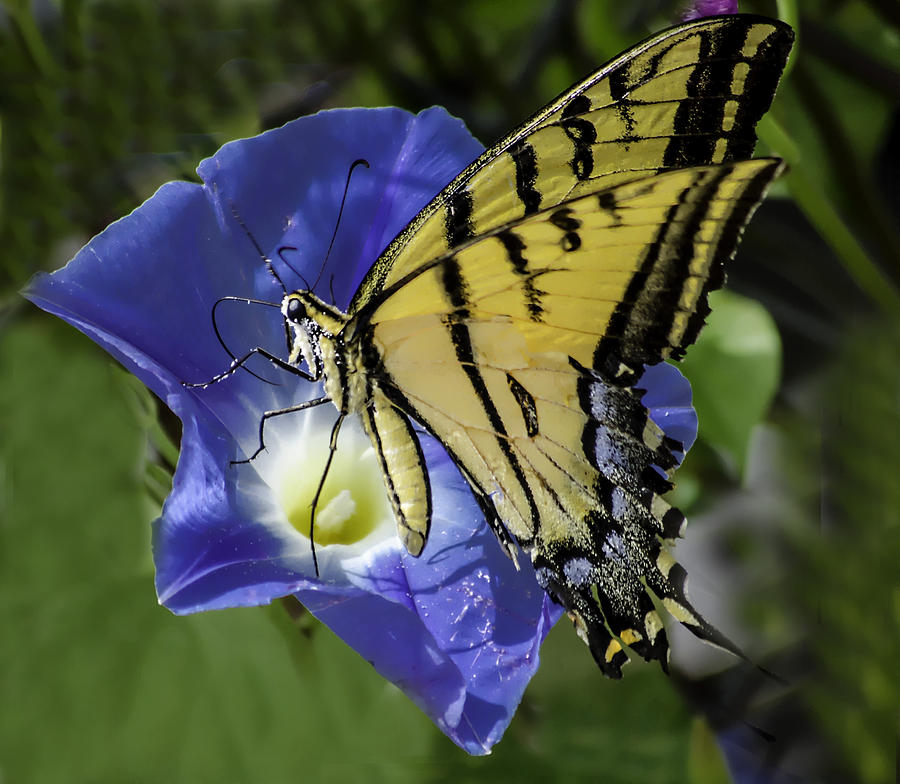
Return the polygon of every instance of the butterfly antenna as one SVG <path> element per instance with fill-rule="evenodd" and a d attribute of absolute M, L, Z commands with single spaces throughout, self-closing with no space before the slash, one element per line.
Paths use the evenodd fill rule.
<path fill-rule="evenodd" d="M 329 257 L 337 235 L 341 220 L 349 189 L 350 180 L 356 167 L 360 165 L 370 168 L 370 165 L 367 160 L 361 158 L 356 160 L 350 165 L 347 176 L 338 216 L 335 225 L 332 237 L 318 275 L 313 285 L 312 290 L 317 285 L 323 273 Z"/>
<path fill-rule="evenodd" d="M 261 247 L 240 216 L 235 206 L 231 204 L 231 211 L 235 219 L 241 227 L 263 261 L 268 271 L 281 287 L 283 292 L 287 295 L 287 288 L 275 269 L 271 260 L 263 251 Z"/>
<path fill-rule="evenodd" d="M 294 246 L 285 246 L 287 245 L 279 247 L 277 251 L 277 255 L 284 265 L 294 273 L 300 280 L 303 284 L 306 290 L 309 290 L 309 286 L 307 281 L 303 275 L 286 260 L 283 254 L 286 251 L 292 251 L 296 252 L 298 249 Z"/>
<path fill-rule="evenodd" d="M 232 214 L 262 259 L 268 271 L 279 284 L 284 294 L 288 293 L 287 288 L 275 268 L 271 260 L 263 251 L 261 247 L 240 216 L 235 206 L 231 204 Z M 282 246 L 277 251 L 279 259 L 306 284 L 305 278 L 284 258 L 283 252 L 287 250 L 298 250 L 292 246 Z M 286 348 L 290 352 L 292 345 L 290 329 L 287 320 L 284 320 L 284 328 Z M 253 375 L 260 378 L 257 374 L 247 370 Z"/>
<path fill-rule="evenodd" d="M 227 301 L 233 301 L 242 302 L 246 304 L 252 304 L 263 305 L 271 307 L 280 307 L 280 305 L 260 300 L 231 296 L 225 296 L 219 298 L 213 305 L 211 309 L 211 318 L 214 330 L 217 340 L 232 360 L 236 362 L 237 358 L 225 342 L 218 327 L 216 316 L 216 311 L 221 303 Z M 263 382 L 273 385 L 280 385 L 278 382 L 272 381 L 261 376 L 241 364 L 241 368 Z"/>

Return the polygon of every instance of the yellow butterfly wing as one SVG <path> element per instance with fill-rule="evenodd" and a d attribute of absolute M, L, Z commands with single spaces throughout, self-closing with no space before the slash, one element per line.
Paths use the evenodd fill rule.
<path fill-rule="evenodd" d="M 653 596 L 699 637 L 734 648 L 690 606 L 684 591 L 685 573 L 661 544 L 679 534 L 684 518 L 662 500 L 677 447 L 650 420 L 635 384 L 645 364 L 680 357 L 696 336 L 708 312 L 707 293 L 723 283 L 723 262 L 732 255 L 743 227 L 780 166 L 776 160 L 751 161 L 757 123 L 770 104 L 794 36 L 789 27 L 767 18 L 738 15 L 701 20 L 667 30 L 625 53 L 559 97 L 461 172 L 388 246 L 355 294 L 341 337 L 369 397 L 362 419 L 378 450 L 403 541 L 414 555 L 423 549 L 431 516 L 428 476 L 409 417 L 426 427 L 446 448 L 470 484 L 490 525 L 513 558 L 518 544 L 531 554 L 540 583 L 566 608 L 605 674 L 618 677 L 627 645 L 646 658 L 665 661 L 668 646 Z"/>
<path fill-rule="evenodd" d="M 491 148 L 456 177 L 390 244 L 362 283 L 350 306 L 351 315 L 379 292 L 428 260 L 496 227 L 586 193 L 597 192 L 618 183 L 666 170 L 750 158 L 756 143 L 755 125 L 769 107 L 793 40 L 793 30 L 779 21 L 750 15 L 733 15 L 699 20 L 664 31 L 618 57 L 564 93 Z"/>
<path fill-rule="evenodd" d="M 501 541 L 509 545 L 508 532 L 532 557 L 543 585 L 566 606 L 604 671 L 616 677 L 625 658 L 619 639 L 647 658 L 663 659 L 668 645 L 650 596 L 655 594 L 677 618 L 705 639 L 729 645 L 690 605 L 684 593 L 683 572 L 659 543 L 678 534 L 683 518 L 658 497 L 671 486 L 661 472 L 674 468 L 673 447 L 647 415 L 632 384 L 641 365 L 680 354 L 700 329 L 707 290 L 721 283 L 721 263 L 733 253 L 743 226 L 781 165 L 777 160 L 756 160 L 670 171 L 578 198 L 499 227 L 406 274 L 360 311 L 346 335 L 378 352 L 378 387 L 397 410 L 420 422 L 441 441 L 466 476 Z"/>

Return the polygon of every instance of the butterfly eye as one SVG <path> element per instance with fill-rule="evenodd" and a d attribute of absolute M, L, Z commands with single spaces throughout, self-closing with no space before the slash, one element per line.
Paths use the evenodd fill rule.
<path fill-rule="evenodd" d="M 305 315 L 305 309 L 299 299 L 293 298 L 295 299 L 290 299 L 287 305 L 287 313 L 286 313 L 288 320 L 296 322 L 303 318 Z"/>

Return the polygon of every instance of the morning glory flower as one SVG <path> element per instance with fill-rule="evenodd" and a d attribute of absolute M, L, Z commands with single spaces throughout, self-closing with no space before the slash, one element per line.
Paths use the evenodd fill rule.
<path fill-rule="evenodd" d="M 503 554 L 457 468 L 433 439 L 421 436 L 433 492 L 433 525 L 423 555 L 411 558 L 400 543 L 371 442 L 353 418 L 345 423 L 316 510 L 318 573 L 314 570 L 309 537 L 310 504 L 323 474 L 335 411 L 330 405 L 269 419 L 265 429 L 266 450 L 250 463 L 236 464 L 257 450 L 261 414 L 323 395 L 321 388 L 256 357 L 243 369 L 203 388 L 184 385 L 213 379 L 236 357 L 258 346 L 286 359 L 285 325 L 278 309 L 284 291 L 262 261 L 254 243 L 266 253 L 288 289 L 313 286 L 320 296 L 345 309 L 368 268 L 388 242 L 431 198 L 483 149 L 459 121 L 436 107 L 416 115 L 392 108 L 324 111 L 253 138 L 229 143 L 198 167 L 203 184 L 169 182 L 139 208 L 98 235 L 62 270 L 33 278 L 24 296 L 89 335 L 142 380 L 183 422 L 181 450 L 171 493 L 152 529 L 158 600 L 177 614 L 266 603 L 291 594 L 409 696 L 450 739 L 471 754 L 485 754 L 500 739 L 538 665 L 539 645 L 563 611 L 539 588 L 527 558 L 520 558 L 520 570 Z M 641 382 L 653 418 L 687 449 L 697 433 L 688 384 L 674 368 L 661 364 L 648 370 Z M 363 157 L 369 165 L 354 168 L 341 206 L 353 162 Z"/>
<path fill-rule="evenodd" d="M 738 11 L 738 4 L 737 0 L 694 0 L 682 14 L 683 21 L 689 21 L 705 17 L 717 15 L 736 14 Z"/>

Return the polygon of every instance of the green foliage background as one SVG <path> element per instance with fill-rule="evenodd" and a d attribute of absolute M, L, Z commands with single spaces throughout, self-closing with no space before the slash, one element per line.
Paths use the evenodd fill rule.
<path fill-rule="evenodd" d="M 76 0 L 0 1 L 0 284 L 0 778 L 1 782 L 450 782 L 491 781 L 728 782 L 712 733 L 735 720 L 771 734 L 754 757 L 802 780 L 877 783 L 895 779 L 900 697 L 900 297 L 900 7 L 892 0 L 745 1 L 741 9 L 785 17 L 800 33 L 791 68 L 763 130 L 761 148 L 786 157 L 792 168 L 754 220 L 709 327 L 685 363 L 701 417 L 701 438 L 681 472 L 677 498 L 693 520 L 679 554 L 695 575 L 695 598 L 721 625 L 786 684 L 719 657 L 712 674 L 691 664 L 705 653 L 677 638 L 685 671 L 675 679 L 636 664 L 622 683 L 604 682 L 564 622 L 543 649 L 543 665 L 506 737 L 489 758 L 469 759 L 352 652 L 295 607 L 281 605 L 177 619 L 155 604 L 148 528 L 166 491 L 178 426 L 84 337 L 23 303 L 16 292 L 33 271 L 60 267 L 86 240 L 172 178 L 195 178 L 194 165 L 224 143 L 325 107 L 394 104 L 413 110 L 442 103 L 487 144 L 599 63 L 678 18 L 677 5 L 663 0 L 388 2 L 360 0 Z"/>

